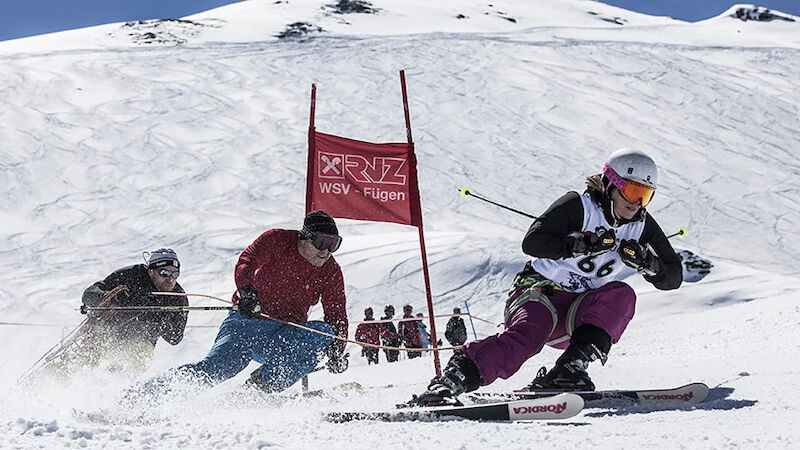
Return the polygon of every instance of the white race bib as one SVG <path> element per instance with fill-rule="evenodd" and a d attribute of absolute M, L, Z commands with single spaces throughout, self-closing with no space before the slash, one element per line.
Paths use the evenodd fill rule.
<path fill-rule="evenodd" d="M 584 217 L 581 232 L 595 232 L 597 228 L 614 229 L 617 241 L 613 249 L 597 256 L 587 256 L 581 255 L 571 258 L 558 260 L 542 258 L 537 259 L 532 262 L 532 266 L 535 270 L 555 283 L 566 291 L 578 293 L 594 289 L 613 281 L 625 265 L 622 261 L 617 249 L 620 241 L 630 239 L 639 240 L 643 231 L 645 224 L 644 220 L 625 224 L 619 227 L 612 227 L 606 220 L 602 210 L 598 205 L 594 203 L 588 193 L 583 193 L 580 197 L 583 205 Z"/>

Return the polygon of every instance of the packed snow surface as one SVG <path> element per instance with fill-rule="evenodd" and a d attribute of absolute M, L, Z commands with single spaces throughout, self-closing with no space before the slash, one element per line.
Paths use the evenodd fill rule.
<path fill-rule="evenodd" d="M 0 43 L 0 201 L 0 308 L 4 322 L 0 327 L 0 433 L 4 448 L 389 448 L 796 448 L 799 440 L 800 271 L 795 263 L 800 250 L 800 155 L 800 23 L 797 18 L 765 21 L 736 18 L 737 5 L 721 16 L 695 24 L 638 14 L 591 1 L 374 0 L 362 13 L 345 13 L 335 2 L 250 0 L 177 20 L 114 24 Z M 316 126 L 319 131 L 375 142 L 406 140 L 397 71 L 406 70 L 434 302 L 439 314 L 469 302 L 478 338 L 499 332 L 505 291 L 526 260 L 519 244 L 531 220 L 457 194 L 461 187 L 536 215 L 567 190 L 582 190 L 584 177 L 599 172 L 605 156 L 618 147 L 640 148 L 652 155 L 660 167 L 658 192 L 649 210 L 668 234 L 685 225 L 690 235 L 673 243 L 715 262 L 710 276 L 675 291 L 659 292 L 635 274 L 627 279 L 638 293 L 637 314 L 604 366 L 592 365 L 591 374 L 599 388 L 664 388 L 701 380 L 711 387 L 710 399 L 693 410 L 589 409 L 564 422 L 502 423 L 461 421 L 333 424 L 321 420 L 322 411 L 385 409 L 423 390 L 433 373 L 432 357 L 367 367 L 358 347 L 350 346 L 351 368 L 341 376 L 319 371 L 308 376 L 312 390 L 358 381 L 363 391 L 335 391 L 331 398 L 298 399 L 299 384 L 281 396 L 257 395 L 241 386 L 252 368 L 212 390 L 187 389 L 162 406 L 130 410 L 116 406 L 120 393 L 132 380 L 87 372 L 73 382 L 23 389 L 15 382 L 38 358 L 83 319 L 77 311 L 83 289 L 118 267 L 139 262 L 141 252 L 162 246 L 174 247 L 183 261 L 181 283 L 189 292 L 228 297 L 233 289 L 232 268 L 241 250 L 268 227 L 297 228 L 303 218 L 310 84 L 318 87 Z M 340 220 L 344 243 L 336 257 L 345 273 L 350 319 L 361 320 L 363 308 L 410 304 L 423 312 L 425 300 L 417 231 L 405 226 Z M 224 313 L 192 311 L 185 339 L 175 348 L 159 341 L 149 376 L 205 356 Z M 527 385 L 540 365 L 550 366 L 559 353 L 547 348 L 512 377 L 482 389 L 499 392 Z M 209 299 L 191 298 L 191 304 L 209 304 Z"/>

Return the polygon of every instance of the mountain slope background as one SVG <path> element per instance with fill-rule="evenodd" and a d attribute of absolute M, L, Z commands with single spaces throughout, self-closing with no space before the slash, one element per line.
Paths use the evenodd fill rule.
<path fill-rule="evenodd" d="M 341 14 L 330 4 L 310 0 L 286 2 L 243 2 L 175 21 L 116 24 L 0 43 L 0 163 L 4 172 L 0 233 L 0 309 L 8 325 L 0 326 L 2 407 L 0 430 L 11 446 L 220 447 L 371 447 L 401 441 L 412 447 L 466 448 L 598 445 L 609 446 L 790 447 L 797 439 L 797 363 L 787 356 L 798 351 L 798 221 L 798 88 L 800 25 L 796 20 L 742 21 L 727 13 L 696 25 L 638 14 L 594 2 L 561 0 L 542 5 L 505 2 L 373 2 L 374 14 Z M 331 402 L 290 401 L 282 405 L 241 392 L 241 376 L 199 396 L 179 397 L 160 409 L 116 414 L 147 414 L 148 421 L 105 426 L 77 418 L 72 410 L 113 409 L 117 394 L 128 382 L 93 373 L 75 383 L 38 392 L 21 391 L 13 382 L 82 317 L 76 310 L 83 289 L 115 268 L 140 261 L 140 252 L 162 246 L 175 247 L 184 266 L 180 282 L 189 292 L 228 297 L 233 289 L 232 270 L 240 250 L 270 227 L 298 228 L 303 218 L 310 85 L 318 84 L 317 130 L 362 140 L 403 141 L 405 137 L 397 71 L 406 69 L 434 298 L 439 313 L 469 302 L 479 337 L 499 331 L 505 290 L 526 259 L 518 247 L 530 220 L 457 195 L 461 186 L 536 215 L 567 190 L 582 190 L 584 177 L 598 172 L 610 151 L 625 146 L 648 151 L 660 166 L 659 188 L 650 211 L 668 233 L 685 224 L 690 237 L 674 244 L 714 260 L 712 275 L 677 291 L 659 292 L 635 275 L 628 279 L 639 295 L 637 315 L 605 367 L 592 367 L 592 376 L 600 387 L 666 387 L 700 379 L 714 388 L 708 404 L 693 411 L 587 411 L 565 426 L 543 424 L 412 423 L 336 425 L 319 421 L 320 410 L 388 407 L 423 389 L 433 372 L 430 358 L 368 368 L 352 346 L 353 367 L 343 375 L 312 374 L 311 386 L 323 387 L 354 380 L 365 385 L 365 393 Z M 363 308 L 410 304 L 423 311 L 424 295 L 416 230 L 401 226 L 341 220 L 344 244 L 336 256 L 345 273 L 351 321 L 360 319 Z M 202 357 L 209 348 L 222 314 L 192 312 L 185 340 L 176 348 L 159 343 L 150 375 Z M 558 353 L 547 349 L 510 378 L 485 389 L 511 389 L 528 383 L 539 365 L 550 365 Z M 292 38 L 277 37 L 288 30 L 305 30 Z"/>

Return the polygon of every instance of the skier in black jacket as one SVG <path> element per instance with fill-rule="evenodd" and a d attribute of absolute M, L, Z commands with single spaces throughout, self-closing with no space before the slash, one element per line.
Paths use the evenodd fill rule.
<path fill-rule="evenodd" d="M 89 311 L 87 320 L 78 333 L 71 348 L 53 369 L 65 376 L 79 369 L 89 367 L 100 367 L 110 371 L 118 371 L 133 375 L 144 371 L 149 365 L 157 340 L 161 337 L 173 346 L 182 341 L 187 319 L 187 312 L 143 311 Z M 145 254 L 146 264 L 137 264 L 116 270 L 104 279 L 93 284 L 84 291 L 82 298 L 83 305 L 88 307 L 139 306 L 188 306 L 186 296 L 174 296 L 156 295 L 152 292 L 185 292 L 177 281 L 180 271 L 180 263 L 176 254 L 172 249 L 161 248 Z"/>

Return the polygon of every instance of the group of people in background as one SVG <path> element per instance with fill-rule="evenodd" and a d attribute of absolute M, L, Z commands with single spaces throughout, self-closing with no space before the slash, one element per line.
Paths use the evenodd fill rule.
<path fill-rule="evenodd" d="M 401 345 L 407 349 L 425 349 L 431 347 L 431 337 L 423 320 L 424 316 L 421 312 L 414 315 L 412 305 L 403 306 L 403 316 L 399 319 L 394 319 L 395 311 L 393 305 L 387 305 L 384 309 L 384 316 L 377 322 L 374 317 L 374 312 L 371 307 L 364 309 L 364 321 L 356 328 L 355 340 L 376 346 L 362 346 L 362 356 L 367 359 L 368 364 L 378 364 L 379 346 L 388 347 L 383 349 L 387 362 L 394 362 L 398 361 Z M 465 325 L 461 316 L 461 309 L 457 307 L 453 311 L 454 316 L 449 319 L 446 329 L 445 337 L 452 346 L 462 346 L 467 338 Z M 407 353 L 409 360 L 422 356 L 423 352 L 408 350 Z M 439 339 L 438 346 L 443 343 Z M 394 321 L 398 322 L 396 327 Z"/>

